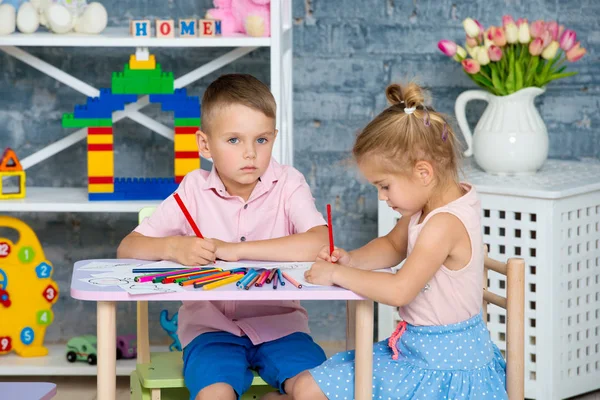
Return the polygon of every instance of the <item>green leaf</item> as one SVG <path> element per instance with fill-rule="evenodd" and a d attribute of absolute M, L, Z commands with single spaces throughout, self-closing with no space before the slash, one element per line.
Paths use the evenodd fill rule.
<path fill-rule="evenodd" d="M 539 62 L 540 58 L 539 56 L 535 56 L 530 59 L 530 60 L 527 71 L 526 70 L 525 82 L 525 86 L 527 87 L 532 86 L 534 79 L 536 75 L 535 75 Z"/>
<path fill-rule="evenodd" d="M 556 71 L 554 72 L 557 74 L 559 74 L 563 72 L 567 67 L 568 66 L 564 66 L 560 68 Z"/>
<path fill-rule="evenodd" d="M 559 74 L 553 74 L 548 77 L 548 82 L 552 80 L 564 78 L 576 75 L 579 72 L 574 71 L 570 71 L 572 72 L 568 72 Z"/>
<path fill-rule="evenodd" d="M 509 64 L 508 73 L 505 84 L 507 94 L 510 94 L 516 91 L 515 88 L 515 56 L 514 52 L 511 52 L 509 56 Z"/>
<path fill-rule="evenodd" d="M 519 62 L 515 64 L 515 91 L 517 91 L 523 88 L 523 69 L 522 64 Z"/>
<path fill-rule="evenodd" d="M 497 69 L 494 65 L 491 70 L 492 76 L 492 80 L 494 87 L 500 94 L 504 95 L 506 94 L 503 83 L 502 82 L 499 76 L 498 67 Z"/>

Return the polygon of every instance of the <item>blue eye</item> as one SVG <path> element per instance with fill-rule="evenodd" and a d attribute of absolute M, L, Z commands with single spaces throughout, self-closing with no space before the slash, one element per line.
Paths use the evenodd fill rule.
<path fill-rule="evenodd" d="M 239 142 L 239 139 L 237 138 L 230 138 L 229 140 L 228 138 L 228 143 L 235 144 Z"/>
<path fill-rule="evenodd" d="M 257 142 L 260 144 L 264 144 L 268 142 L 269 141 L 265 138 L 261 138 L 257 139 Z"/>

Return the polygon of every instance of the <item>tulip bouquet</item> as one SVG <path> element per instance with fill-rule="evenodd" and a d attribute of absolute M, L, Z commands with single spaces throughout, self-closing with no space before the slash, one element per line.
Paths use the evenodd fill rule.
<path fill-rule="evenodd" d="M 468 18 L 462 22 L 466 33 L 466 49 L 449 40 L 441 40 L 437 47 L 446 55 L 461 63 L 464 70 L 475 83 L 494 94 L 500 96 L 511 94 L 525 87 L 537 86 L 542 87 L 551 81 L 574 75 L 578 72 L 565 72 L 565 61 L 574 62 L 582 58 L 586 51 L 577 40 L 577 34 L 572 30 L 566 29 L 555 21 L 548 22 L 539 20 L 529 24 L 527 20 L 522 18 L 516 21 L 509 15 L 502 17 L 502 27 L 492 26 L 486 29 L 476 20 Z"/>

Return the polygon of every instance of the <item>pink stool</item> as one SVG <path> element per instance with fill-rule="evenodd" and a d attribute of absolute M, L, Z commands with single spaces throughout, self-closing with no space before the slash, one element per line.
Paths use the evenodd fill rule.
<path fill-rule="evenodd" d="M 52 398 L 56 395 L 57 391 L 56 385 L 52 383 L 38 382 L 20 382 L 16 383 L 4 382 L 0 382 L 0 398 L 14 400 L 48 400 Z"/>

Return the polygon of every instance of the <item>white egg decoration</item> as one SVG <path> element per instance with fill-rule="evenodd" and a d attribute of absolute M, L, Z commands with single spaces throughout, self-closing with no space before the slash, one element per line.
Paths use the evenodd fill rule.
<path fill-rule="evenodd" d="M 6 35 L 10 34 L 14 32 L 16 27 L 16 10 L 12 5 L 8 4 L 0 4 L 0 35 Z"/>
<path fill-rule="evenodd" d="M 39 25 L 39 17 L 37 12 L 34 6 L 28 2 L 24 2 L 19 8 L 16 19 L 16 25 L 19 31 L 23 33 L 33 33 L 38 29 Z"/>

